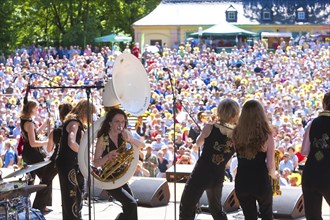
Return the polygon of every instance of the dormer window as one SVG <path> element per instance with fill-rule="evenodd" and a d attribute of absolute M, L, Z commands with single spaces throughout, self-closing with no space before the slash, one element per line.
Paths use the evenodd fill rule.
<path fill-rule="evenodd" d="M 226 21 L 229 22 L 237 22 L 237 11 L 231 4 L 230 6 L 226 11 Z"/>
<path fill-rule="evenodd" d="M 297 16 L 296 17 L 297 21 L 306 21 L 307 19 L 306 11 L 305 11 L 303 7 L 301 7 L 297 9 L 297 14 L 296 14 Z"/>
<path fill-rule="evenodd" d="M 272 19 L 272 11 L 267 7 L 265 7 L 262 11 L 262 20 L 267 21 L 271 21 Z"/>

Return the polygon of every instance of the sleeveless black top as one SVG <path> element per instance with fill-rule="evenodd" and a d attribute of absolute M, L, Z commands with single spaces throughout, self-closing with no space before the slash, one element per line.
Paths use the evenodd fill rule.
<path fill-rule="evenodd" d="M 238 163 L 237 172 L 235 179 L 235 189 L 241 192 L 256 193 L 261 192 L 267 190 L 271 187 L 271 183 L 270 178 L 268 174 L 268 171 L 265 160 L 266 158 L 266 152 L 258 152 L 254 159 L 249 160 L 240 156 L 241 155 L 237 154 Z"/>
<path fill-rule="evenodd" d="M 63 126 L 60 146 L 58 150 L 58 156 L 56 161 L 57 165 L 57 166 L 65 164 L 67 166 L 74 166 L 78 164 L 78 153 L 72 150 L 68 145 L 68 133 L 66 129 L 69 123 L 73 121 L 75 121 L 79 122 L 79 125 L 76 137 L 76 141 L 79 145 L 80 143 L 82 131 L 84 130 L 83 124 L 78 120 L 76 119 L 70 119 L 65 122 Z"/>
<path fill-rule="evenodd" d="M 197 162 L 191 177 L 192 178 L 200 179 L 201 182 L 204 177 L 205 181 L 208 179 L 207 181 L 212 180 L 216 182 L 223 182 L 224 176 L 225 167 L 227 163 L 234 153 L 235 151 L 234 147 L 230 138 L 220 132 L 220 129 L 213 125 L 210 135 L 206 138 L 204 144 L 201 156 L 200 157 Z"/>
<path fill-rule="evenodd" d="M 109 142 L 108 140 L 108 145 L 106 145 L 104 150 L 102 154 L 102 158 L 103 157 L 111 151 L 114 150 L 118 149 L 117 148 L 115 144 L 111 139 L 109 135 L 107 135 L 106 138 L 108 138 Z M 118 135 L 118 147 L 120 147 L 124 141 L 122 137 L 122 135 Z"/>
<path fill-rule="evenodd" d="M 44 157 L 40 152 L 38 148 L 35 148 L 30 145 L 28 137 L 28 133 L 24 130 L 24 124 L 27 122 L 31 122 L 35 124 L 31 119 L 22 119 L 21 117 L 21 131 L 24 141 L 24 145 L 22 153 L 22 157 L 25 163 L 26 162 L 28 164 L 32 164 L 44 161 Z M 37 140 L 38 138 L 35 130 L 35 139 Z"/>
<path fill-rule="evenodd" d="M 309 136 L 310 134 L 310 144 L 311 142 L 310 151 L 303 171 L 303 175 L 302 182 L 303 180 L 303 185 L 307 186 L 322 187 L 330 187 L 330 116 L 319 116 L 313 120 L 311 126 Z"/>

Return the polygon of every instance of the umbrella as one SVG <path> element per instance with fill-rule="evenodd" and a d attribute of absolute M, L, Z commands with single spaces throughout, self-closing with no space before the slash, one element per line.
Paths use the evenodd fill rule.
<path fill-rule="evenodd" d="M 118 42 L 130 42 L 132 41 L 132 37 L 125 36 L 123 35 L 111 34 L 109 35 L 104 36 L 96 38 L 95 37 L 95 42 L 113 42 L 111 43 Z"/>

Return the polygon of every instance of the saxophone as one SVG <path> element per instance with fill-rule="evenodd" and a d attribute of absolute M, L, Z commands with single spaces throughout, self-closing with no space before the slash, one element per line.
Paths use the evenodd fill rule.
<path fill-rule="evenodd" d="M 280 179 L 278 178 L 275 179 L 271 178 L 272 187 L 273 195 L 274 196 L 280 196 L 282 193 L 280 189 Z M 279 173 L 279 168 L 280 156 L 281 154 L 279 150 L 275 149 L 274 162 L 275 160 L 275 168 Z"/>

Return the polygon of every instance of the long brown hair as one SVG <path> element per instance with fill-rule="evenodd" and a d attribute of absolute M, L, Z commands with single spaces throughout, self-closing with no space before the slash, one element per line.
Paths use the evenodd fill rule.
<path fill-rule="evenodd" d="M 88 100 L 82 100 L 77 103 L 77 104 L 69 113 L 65 118 L 65 122 L 66 121 L 73 118 L 77 119 L 83 123 L 83 124 L 87 124 L 87 113 L 89 107 L 90 115 L 90 119 L 92 119 L 92 116 L 95 111 L 96 113 L 96 109 L 95 106 L 91 103 L 88 102 Z"/>
<path fill-rule="evenodd" d="M 256 100 L 248 100 L 243 106 L 240 117 L 238 123 L 233 132 L 233 140 L 236 147 L 237 153 L 241 156 L 247 159 L 253 159 L 260 150 L 261 152 L 264 145 L 268 138 L 268 135 L 272 133 L 272 131 L 262 105 Z"/>
<path fill-rule="evenodd" d="M 34 108 L 40 104 L 35 100 L 30 100 L 28 101 L 27 102 L 27 103 L 23 105 L 23 108 L 21 112 L 20 117 L 23 118 L 27 119 L 31 117 L 32 112 L 33 108 Z"/>
<path fill-rule="evenodd" d="M 106 135 L 111 128 L 110 127 L 110 123 L 117 114 L 120 114 L 124 116 L 125 120 L 125 128 L 126 128 L 128 121 L 127 117 L 124 111 L 118 108 L 112 108 L 106 115 L 101 127 L 97 134 L 97 138 L 101 137 L 102 136 Z"/>

